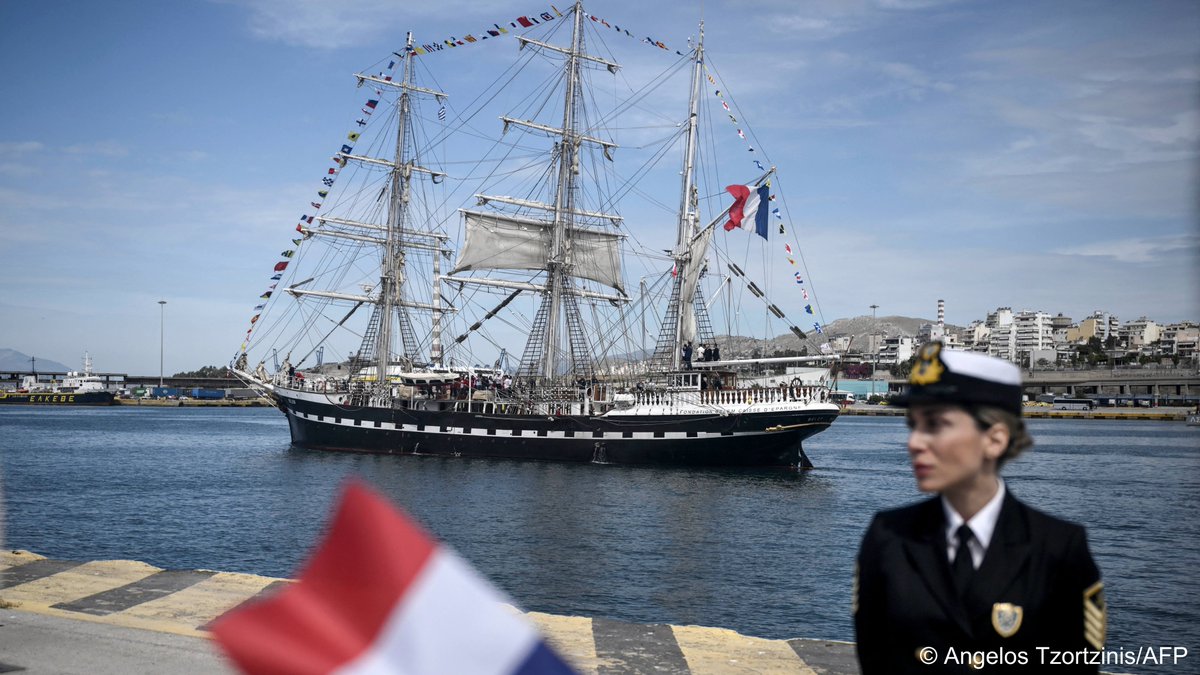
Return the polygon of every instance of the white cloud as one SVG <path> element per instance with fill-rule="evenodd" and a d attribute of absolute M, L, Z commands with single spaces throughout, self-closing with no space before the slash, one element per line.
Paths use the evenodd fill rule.
<path fill-rule="evenodd" d="M 877 0 L 879 6 L 884 9 L 891 10 L 921 10 L 954 4 L 959 0 Z"/>
<path fill-rule="evenodd" d="M 1200 247 L 1200 235 L 1181 235 L 1177 236 L 1152 238 L 1131 238 L 1092 242 L 1076 246 L 1061 248 L 1054 252 L 1063 255 L 1110 258 L 1116 262 L 1129 263 L 1150 263 L 1159 262 L 1164 255 L 1177 251 L 1188 250 L 1197 251 Z"/>
<path fill-rule="evenodd" d="M 370 41 L 390 33 L 403 38 L 403 30 L 418 28 L 415 24 L 401 25 L 401 20 L 426 19 L 433 17 L 471 17 L 481 10 L 493 13 L 506 11 L 497 6 L 489 8 L 487 3 L 468 0 L 441 0 L 436 3 L 409 2 L 401 5 L 391 0 L 211 0 L 220 3 L 241 6 L 249 11 L 249 30 L 256 38 L 315 49 L 334 49 Z M 467 22 L 464 33 L 473 27 Z"/>
<path fill-rule="evenodd" d="M 129 149 L 121 143 L 111 140 L 101 140 L 68 146 L 63 148 L 63 152 L 72 155 L 76 155 L 97 156 L 111 158 L 118 158 L 127 156 L 129 153 Z"/>
<path fill-rule="evenodd" d="M 928 90 L 935 90 L 941 92 L 948 92 L 953 91 L 955 87 L 951 83 L 937 80 L 928 74 L 909 64 L 896 62 L 884 63 L 879 66 L 880 71 L 890 78 L 903 84 L 907 85 L 907 91 L 912 95 L 920 97 Z"/>
<path fill-rule="evenodd" d="M 41 142 L 35 141 L 19 141 L 15 142 L 0 142 L 0 155 L 10 157 L 28 154 L 33 154 L 42 151 L 45 146 Z"/>

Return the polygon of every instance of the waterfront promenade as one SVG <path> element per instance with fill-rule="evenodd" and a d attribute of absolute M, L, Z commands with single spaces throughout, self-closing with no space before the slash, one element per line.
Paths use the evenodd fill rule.
<path fill-rule="evenodd" d="M 51 560 L 27 551 L 0 551 L 0 672 L 53 673 L 57 675 L 126 675 L 140 673 L 159 675 L 231 675 L 236 672 L 210 638 L 209 625 L 225 612 L 268 596 L 289 584 L 288 580 L 253 575 L 199 570 L 163 570 L 140 562 L 124 560 L 81 562 Z M 566 660 L 582 675 L 632 675 L 651 672 L 677 675 L 860 675 L 853 643 L 805 638 L 778 640 L 749 637 L 723 628 L 630 623 L 607 619 L 528 612 L 526 616 Z"/>
<path fill-rule="evenodd" d="M 75 673 L 93 675 L 124 673 L 188 674 L 234 672 L 208 638 L 208 625 L 224 612 L 277 591 L 290 582 L 270 577 L 200 570 L 165 570 L 132 560 L 79 562 L 51 560 L 27 551 L 0 552 L 0 673 L 21 667 L 31 673 Z M 776 640 L 749 637 L 721 628 L 630 623 L 606 619 L 530 612 L 526 615 L 579 673 L 629 674 L 650 672 L 688 674 L 756 673 L 853 675 L 859 672 L 851 643 L 808 639 Z"/>

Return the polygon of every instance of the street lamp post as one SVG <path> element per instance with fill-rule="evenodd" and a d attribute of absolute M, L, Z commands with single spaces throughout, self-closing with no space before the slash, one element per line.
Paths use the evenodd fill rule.
<path fill-rule="evenodd" d="M 157 301 L 160 306 L 160 391 L 164 385 L 164 372 L 163 365 L 165 325 L 165 304 L 167 304 L 165 300 Z"/>
<path fill-rule="evenodd" d="M 873 304 L 869 306 L 872 310 L 872 324 L 871 328 L 873 332 L 871 341 L 872 353 L 872 368 L 870 376 L 871 380 L 871 392 L 872 398 L 875 394 L 875 375 L 877 367 L 877 362 L 879 347 L 875 336 L 876 322 L 876 314 L 877 304 Z"/>

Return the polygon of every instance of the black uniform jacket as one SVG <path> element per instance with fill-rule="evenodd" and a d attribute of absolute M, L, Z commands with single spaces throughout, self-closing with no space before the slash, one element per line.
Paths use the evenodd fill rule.
<path fill-rule="evenodd" d="M 985 658 L 983 672 L 1044 672 L 1051 673 L 1098 672 L 1098 654 L 1087 651 L 1102 648 L 1106 621 L 1099 572 L 1089 552 L 1084 528 L 1039 512 L 1006 493 L 986 555 L 961 600 L 955 589 L 948 560 L 945 517 L 939 497 L 876 515 L 864 537 L 858 560 L 854 607 L 858 657 L 864 674 L 974 672 L 966 664 Z"/>

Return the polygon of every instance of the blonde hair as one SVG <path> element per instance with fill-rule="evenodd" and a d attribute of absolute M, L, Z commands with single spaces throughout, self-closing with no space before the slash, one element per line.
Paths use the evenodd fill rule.
<path fill-rule="evenodd" d="M 972 406 L 969 411 L 981 430 L 985 430 L 998 423 L 1004 425 L 1009 431 L 1009 442 L 1004 452 L 997 460 L 997 470 L 1006 462 L 1018 456 L 1026 449 L 1033 445 L 1033 439 L 1027 429 L 1024 421 L 1021 417 L 1001 408 L 990 406 Z"/>

